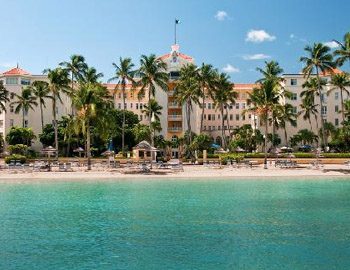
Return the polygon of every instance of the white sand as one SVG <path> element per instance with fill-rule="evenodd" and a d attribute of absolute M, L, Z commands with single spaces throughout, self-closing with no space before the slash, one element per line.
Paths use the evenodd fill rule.
<path fill-rule="evenodd" d="M 8 171 L 2 171 L 0 175 L 0 183 L 4 183 L 41 181 L 60 180 L 64 181 L 93 180 L 97 180 L 102 179 L 107 180 L 115 180 L 132 179 L 136 180 L 141 179 L 162 179 L 166 180 L 173 179 L 202 179 L 206 178 L 217 179 L 234 179 L 245 178 L 264 179 L 268 178 L 281 179 L 286 178 L 301 179 L 310 178 L 314 179 L 319 177 L 326 178 L 346 178 L 350 179 L 350 168 L 344 165 L 326 165 L 320 169 L 303 168 L 293 169 L 284 169 L 272 167 L 265 169 L 261 166 L 254 168 L 230 168 L 226 167 L 221 169 L 209 168 L 200 165 L 184 166 L 184 172 L 168 173 L 165 175 L 139 174 L 121 174 L 118 170 L 112 171 L 66 172 L 44 172 L 22 173 L 23 172 L 11 173 Z"/>

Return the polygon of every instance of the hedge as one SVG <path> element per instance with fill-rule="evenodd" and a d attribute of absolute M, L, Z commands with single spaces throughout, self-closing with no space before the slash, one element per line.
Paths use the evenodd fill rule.
<path fill-rule="evenodd" d="M 9 161 L 20 161 L 21 164 L 24 164 L 26 161 L 26 157 L 22 155 L 15 154 L 5 157 L 5 163 L 8 164 L 11 162 Z"/>

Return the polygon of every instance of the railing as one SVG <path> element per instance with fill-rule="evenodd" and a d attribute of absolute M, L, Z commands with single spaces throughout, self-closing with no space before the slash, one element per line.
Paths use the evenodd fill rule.
<path fill-rule="evenodd" d="M 171 132 L 181 132 L 182 131 L 182 127 L 168 127 L 168 131 Z"/>
<path fill-rule="evenodd" d="M 168 102 L 168 108 L 181 108 L 179 104 L 179 103 L 174 102 L 170 102 L 169 104 Z"/>
<path fill-rule="evenodd" d="M 168 120 L 173 121 L 182 121 L 182 115 L 168 115 Z"/>

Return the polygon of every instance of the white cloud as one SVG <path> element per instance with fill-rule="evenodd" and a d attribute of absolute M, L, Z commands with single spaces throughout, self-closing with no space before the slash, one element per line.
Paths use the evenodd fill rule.
<path fill-rule="evenodd" d="M 290 39 L 294 39 L 295 37 L 295 35 L 294 34 L 290 34 L 289 38 L 290 36 Z"/>
<path fill-rule="evenodd" d="M 243 58 L 245 60 L 259 60 L 268 59 L 271 57 L 268 55 L 259 53 L 259 54 L 248 55 L 244 55 Z"/>
<path fill-rule="evenodd" d="M 227 64 L 222 70 L 224 71 L 222 72 L 231 73 L 237 73 L 241 71 L 239 69 L 235 67 L 230 64 Z"/>
<path fill-rule="evenodd" d="M 216 15 L 215 16 L 216 19 L 220 21 L 223 21 L 228 18 L 228 16 L 227 12 L 223 11 L 217 11 Z"/>
<path fill-rule="evenodd" d="M 339 46 L 339 44 L 338 43 L 334 41 L 329 41 L 331 42 L 324 42 L 323 44 L 326 46 L 330 47 L 332 49 L 340 47 Z"/>
<path fill-rule="evenodd" d="M 277 38 L 275 36 L 271 35 L 264 30 L 250 30 L 247 34 L 246 40 L 247 42 L 260 43 L 266 41 L 273 41 Z"/>

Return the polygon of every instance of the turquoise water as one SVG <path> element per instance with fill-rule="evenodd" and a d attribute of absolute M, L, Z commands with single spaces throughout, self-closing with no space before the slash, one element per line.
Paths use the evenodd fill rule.
<path fill-rule="evenodd" d="M 274 180 L 196 181 L 185 180 L 163 181 L 149 181 L 91 182 L 53 182 L 26 184 L 0 184 L 0 269 L 141 269 L 350 269 L 350 181 L 336 180 L 278 181 Z"/>

